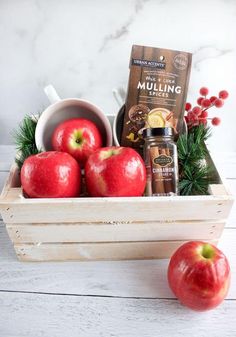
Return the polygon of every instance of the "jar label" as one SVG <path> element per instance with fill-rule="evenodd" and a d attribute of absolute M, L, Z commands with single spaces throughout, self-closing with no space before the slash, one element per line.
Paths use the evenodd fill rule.
<path fill-rule="evenodd" d="M 171 156 L 167 156 L 167 155 L 162 154 L 157 157 L 153 159 L 153 163 L 156 164 L 161 165 L 159 166 L 163 167 L 170 165 L 173 161 L 173 158 Z"/>

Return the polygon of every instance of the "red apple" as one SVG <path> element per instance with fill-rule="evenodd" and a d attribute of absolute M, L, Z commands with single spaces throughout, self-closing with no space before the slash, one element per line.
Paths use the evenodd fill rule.
<path fill-rule="evenodd" d="M 39 154 L 28 157 L 23 164 L 21 171 L 21 183 L 24 191 L 30 198 L 51 198 L 74 197 L 79 196 L 80 191 L 81 177 L 80 167 L 76 160 L 69 154 L 61 152 L 50 151 L 48 152 L 43 152 Z"/>
<path fill-rule="evenodd" d="M 168 269 L 168 280 L 170 287 L 175 295 L 183 304 L 192 309 L 198 311 L 203 311 L 215 308 L 217 306 L 223 301 L 227 294 L 230 282 L 230 267 L 227 259 L 223 253 L 218 248 L 211 244 L 199 241 L 192 241 L 184 244 L 175 252 L 171 258 Z"/>
<path fill-rule="evenodd" d="M 89 157 L 85 166 L 85 179 L 88 192 L 90 196 L 99 197 L 141 196 L 144 191 L 146 183 L 146 171 L 144 163 L 140 155 L 136 151 L 131 148 L 125 147 L 106 147 L 96 151 L 96 152 Z"/>
<path fill-rule="evenodd" d="M 97 127 L 94 123 L 89 120 L 80 118 L 73 118 L 65 121 L 58 125 L 54 131 L 52 137 L 52 146 L 55 151 L 59 151 L 66 152 L 72 155 L 79 163 L 83 168 L 88 157 L 96 150 L 102 146 L 102 138 L 100 133 Z"/>

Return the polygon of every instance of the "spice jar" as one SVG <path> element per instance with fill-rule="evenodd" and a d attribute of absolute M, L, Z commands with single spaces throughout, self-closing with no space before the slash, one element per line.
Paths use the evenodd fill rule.
<path fill-rule="evenodd" d="M 145 194 L 147 196 L 172 196 L 178 194 L 178 170 L 177 147 L 173 139 L 173 129 L 168 127 L 162 127 L 158 128 L 148 128 L 143 130 L 143 138 L 145 139 L 144 150 L 144 157 L 147 173 L 147 182 Z"/>

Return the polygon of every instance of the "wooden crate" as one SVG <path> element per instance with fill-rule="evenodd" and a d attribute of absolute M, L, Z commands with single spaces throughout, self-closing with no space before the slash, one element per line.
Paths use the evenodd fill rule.
<path fill-rule="evenodd" d="M 0 208 L 3 219 L 19 260 L 28 261 L 103 260 L 168 258 L 183 242 L 190 240 L 203 240 L 217 244 L 233 203 L 233 197 L 226 189 L 219 176 L 214 164 L 209 155 L 209 161 L 215 170 L 215 178 L 219 183 L 210 186 L 210 195 L 204 196 L 152 197 L 98 198 L 73 198 L 51 199 L 30 199 L 23 196 L 19 180 L 19 170 L 13 165 L 0 197 Z"/>

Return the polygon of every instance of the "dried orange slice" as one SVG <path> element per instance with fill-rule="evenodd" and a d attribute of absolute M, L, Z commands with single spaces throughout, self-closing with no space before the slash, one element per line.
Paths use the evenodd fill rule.
<path fill-rule="evenodd" d="M 163 127 L 165 126 L 165 122 L 164 118 L 159 114 L 161 113 L 155 112 L 150 114 L 149 113 L 147 120 L 148 123 L 151 128 L 159 127 Z"/>

